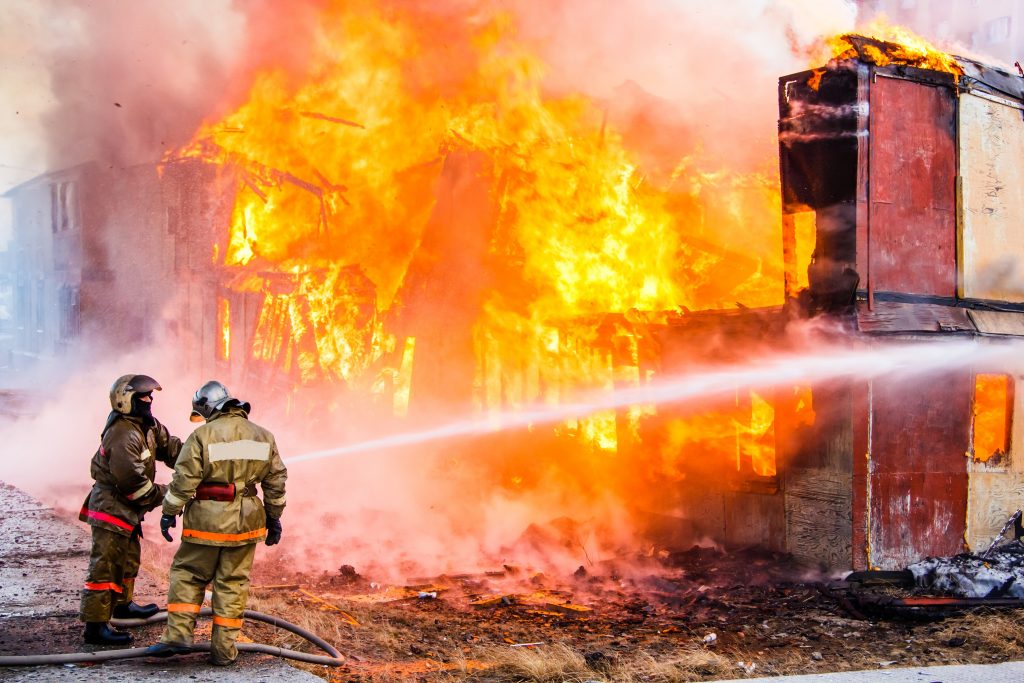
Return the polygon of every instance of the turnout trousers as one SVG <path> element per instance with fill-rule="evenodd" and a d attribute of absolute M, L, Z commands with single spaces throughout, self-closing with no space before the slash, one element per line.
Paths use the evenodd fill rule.
<path fill-rule="evenodd" d="M 242 625 L 242 615 L 246 607 L 250 583 L 249 577 L 255 555 L 256 543 L 237 546 L 212 546 L 183 541 L 175 555 L 169 572 L 168 621 L 160 642 L 171 644 L 192 645 L 195 622 L 203 600 L 206 586 L 212 583 L 212 600 L 213 622 L 211 643 L 213 660 L 223 663 L 235 661 L 238 653 L 235 643 Z"/>
<path fill-rule="evenodd" d="M 92 526 L 92 543 L 89 563 L 80 605 L 80 620 L 84 622 L 108 622 L 115 606 L 129 603 L 133 598 L 135 580 L 139 571 L 141 552 L 139 526 L 128 536 L 97 526 Z"/>

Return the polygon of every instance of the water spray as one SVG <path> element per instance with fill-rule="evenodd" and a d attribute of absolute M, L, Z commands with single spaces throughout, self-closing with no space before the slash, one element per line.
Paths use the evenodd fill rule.
<path fill-rule="evenodd" d="M 797 385 L 846 378 L 869 380 L 883 376 L 909 376 L 965 367 L 994 368 L 1004 372 L 1023 356 L 1020 343 L 981 344 L 972 341 L 877 345 L 852 349 L 848 347 L 828 347 L 813 354 L 799 353 L 778 354 L 747 363 L 718 367 L 659 380 L 642 386 L 614 389 L 586 395 L 575 401 L 556 405 L 535 406 L 521 411 L 496 413 L 447 423 L 425 429 L 370 439 L 339 447 L 309 452 L 286 459 L 287 464 L 389 449 L 559 422 L 635 405 L 681 404 L 726 396 L 738 387 L 757 389 L 790 384 Z"/>

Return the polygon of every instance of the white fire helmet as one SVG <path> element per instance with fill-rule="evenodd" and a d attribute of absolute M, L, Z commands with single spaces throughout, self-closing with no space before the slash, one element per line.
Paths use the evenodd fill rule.
<path fill-rule="evenodd" d="M 240 406 L 247 414 L 251 409 L 250 404 L 232 397 L 226 386 L 219 381 L 211 380 L 202 385 L 195 393 L 192 400 L 192 412 L 189 420 L 196 422 L 208 420 L 217 412 L 232 404 Z"/>

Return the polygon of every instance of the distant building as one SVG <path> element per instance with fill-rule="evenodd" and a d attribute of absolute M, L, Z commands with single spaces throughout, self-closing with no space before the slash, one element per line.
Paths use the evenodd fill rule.
<path fill-rule="evenodd" d="M 4 249 L 0 254 L 0 372 L 4 372 L 11 365 L 11 354 L 13 339 L 14 322 L 13 301 L 13 264 L 10 251 Z"/>
<path fill-rule="evenodd" d="M 216 240 L 211 231 L 226 224 L 212 191 L 211 168 L 200 163 L 176 164 L 161 170 L 155 163 L 117 169 L 89 163 L 35 177 L 7 191 L 4 196 L 11 201 L 13 231 L 0 272 L 0 309 L 4 304 L 4 290 L 9 291 L 11 321 L 0 320 L 0 368 L 12 373 L 30 368 L 39 359 L 59 357 L 73 349 L 83 336 L 116 352 L 127 352 L 159 338 L 171 339 L 184 334 L 202 336 L 202 330 L 216 326 L 216 276 L 209 247 Z M 216 344 L 191 344 L 197 365 L 212 371 Z M 189 330 L 180 330 L 181 320 L 193 322 Z"/>
<path fill-rule="evenodd" d="M 864 24 L 883 13 L 893 23 L 904 26 L 929 39 L 944 44 L 954 43 L 962 45 L 975 54 L 990 60 L 998 60 L 1008 65 L 1024 59 L 1024 0 L 858 0 L 859 23 Z"/>

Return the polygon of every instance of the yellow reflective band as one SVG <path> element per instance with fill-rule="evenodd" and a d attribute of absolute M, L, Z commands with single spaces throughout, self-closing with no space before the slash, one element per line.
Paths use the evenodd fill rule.
<path fill-rule="evenodd" d="M 276 498 L 265 498 L 265 505 L 280 506 L 285 505 L 286 501 L 286 494 Z"/>
<path fill-rule="evenodd" d="M 187 501 L 187 499 L 182 498 L 172 493 L 169 488 L 166 494 L 165 493 L 164 503 L 169 505 L 175 508 L 179 508 L 183 506 Z"/>
<path fill-rule="evenodd" d="M 151 491 L 154 486 L 152 481 L 147 481 L 144 485 L 134 492 L 127 496 L 128 500 L 135 500 L 145 495 Z"/>
<path fill-rule="evenodd" d="M 253 440 L 238 440 L 240 441 L 213 443 L 208 446 L 209 458 L 210 462 L 226 460 L 254 460 L 265 461 L 269 459 L 270 449 L 270 444 Z"/>
<path fill-rule="evenodd" d="M 251 540 L 260 537 L 266 533 L 266 528 L 262 528 L 251 531 L 235 534 L 203 531 L 192 529 L 184 529 L 182 533 L 182 537 L 195 538 L 214 541 L 238 541 Z"/>
<path fill-rule="evenodd" d="M 230 628 L 241 628 L 244 620 L 240 618 L 231 618 L 214 615 L 213 618 L 213 625 Z"/>

